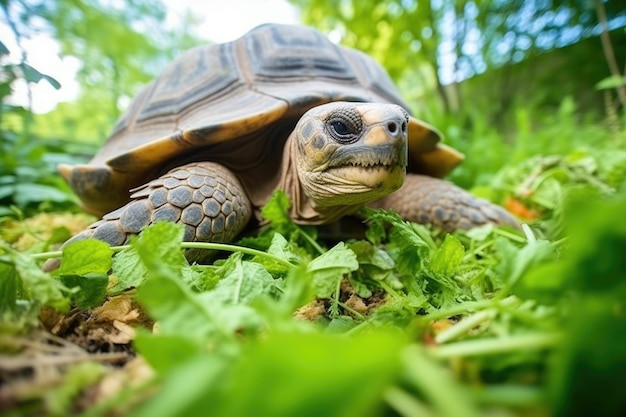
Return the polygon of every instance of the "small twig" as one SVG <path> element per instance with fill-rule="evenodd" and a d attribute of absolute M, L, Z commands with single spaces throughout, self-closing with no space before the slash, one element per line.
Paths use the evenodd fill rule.
<path fill-rule="evenodd" d="M 610 38 L 605 7 L 602 0 L 595 0 L 596 11 L 601 28 L 602 28 L 600 36 L 604 54 L 611 74 L 611 75 L 619 78 L 622 74 L 618 66 L 612 44 Z M 623 107 L 626 107 L 626 86 L 622 85 L 615 87 L 620 101 Z"/>
<path fill-rule="evenodd" d="M 45 356 L 37 355 L 36 359 L 27 354 L 26 357 L 20 357 L 4 355 L 0 355 L 0 369 L 7 371 L 14 371 L 27 368 L 31 368 L 43 366 L 53 366 L 66 365 L 84 362 L 113 362 L 128 359 L 129 354 L 125 352 L 102 353 L 92 354 L 85 352 L 81 355 L 55 355 Z"/>
<path fill-rule="evenodd" d="M 77 352 L 83 352 L 77 345 L 65 344 L 63 346 L 53 345 L 43 342 L 16 337 L 0 337 L 0 345 L 10 345 L 14 347 L 22 347 L 31 349 L 35 350 L 39 352 L 50 353 L 57 353 L 63 350 L 72 349 Z"/>
<path fill-rule="evenodd" d="M 102 362 L 109 362 L 127 359 L 130 355 L 126 352 L 98 353 L 93 354 L 86 351 L 80 347 L 66 340 L 51 334 L 43 332 L 33 333 L 31 338 L 8 336 L 0 336 L 0 345 L 11 346 L 17 348 L 25 348 L 20 353 L 13 355 L 0 355 L 0 370 L 9 371 L 14 371 L 22 369 L 37 368 L 44 366 L 57 366 L 89 361 Z"/>

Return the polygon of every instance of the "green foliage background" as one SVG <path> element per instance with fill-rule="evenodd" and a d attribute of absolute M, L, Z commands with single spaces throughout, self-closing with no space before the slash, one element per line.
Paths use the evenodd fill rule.
<path fill-rule="evenodd" d="M 0 43 L 0 244 L 0 399 L 11 397 L 8 412 L 18 415 L 66 415 L 77 412 L 79 398 L 84 415 L 204 415 L 209 408 L 215 415 L 467 416 L 492 414 L 530 416 L 623 415 L 626 408 L 620 389 L 626 368 L 624 254 L 626 247 L 623 213 L 626 208 L 625 11 L 618 1 L 540 1 L 292 0 L 301 11 L 302 21 L 376 57 L 389 71 L 416 114 L 444 131 L 447 142 L 467 155 L 466 161 L 449 179 L 513 210 L 530 226 L 521 233 L 487 227 L 448 235 L 404 221 L 392 213 L 367 212 L 367 238 L 323 246 L 313 229 L 293 225 L 285 214 L 289 202 L 278 193 L 262 212 L 272 225 L 261 234 L 225 248 L 205 243 L 205 250 L 226 250 L 234 254 L 207 267 L 187 264 L 178 227 L 161 223 L 149 228 L 128 247 L 112 249 L 100 242 L 82 241 L 63 250 L 63 267 L 52 274 L 41 272 L 39 261 L 60 253 L 42 253 L 68 237 L 68 229 L 43 222 L 52 235 L 37 237 L 28 218 L 36 213 L 78 211 L 75 198 L 55 171 L 56 164 L 85 162 L 105 138 L 127 101 L 173 57 L 202 40 L 190 15 L 182 28 L 163 29 L 167 11 L 161 2 L 137 0 L 115 4 L 96 0 L 23 1 L 1 0 L 0 6 L 20 49 L 23 40 L 43 31 L 61 43 L 61 54 L 80 58 L 80 97 L 44 115 L 9 103 L 16 82 L 59 84 L 41 68 L 32 68 L 23 49 L 19 61 L 11 61 L 5 43 Z M 159 332 L 138 331 L 132 344 L 153 371 L 155 377 L 85 406 L 85 389 L 114 374 L 111 367 L 96 361 L 66 367 L 54 390 L 34 384 L 28 391 L 8 392 L 10 377 L 4 373 L 19 355 L 16 343 L 39 327 L 42 308 L 88 313 L 113 296 L 131 296 L 159 325 Z M 345 280 L 364 301 L 379 296 L 385 301 L 372 312 L 359 313 L 342 297 Z M 317 299 L 325 313 L 312 323 L 293 319 L 294 314 Z M 35 243 L 20 248 L 18 238 L 35 234 Z"/>
<path fill-rule="evenodd" d="M 18 48 L 19 62 L 9 61 L 9 51 L 3 42 L 0 49 L 0 59 L 2 63 L 0 123 L 0 146 L 2 150 L 0 173 L 0 215 L 9 212 L 6 207 L 12 203 L 22 210 L 32 209 L 44 202 L 44 207 L 53 208 L 47 203 L 76 205 L 75 199 L 56 173 L 56 164 L 85 162 L 104 141 L 126 103 L 130 100 L 143 84 L 155 77 L 163 66 L 179 53 L 199 43 L 200 39 L 193 33 L 194 19 L 188 14 L 183 22 L 190 30 L 165 29 L 165 6 L 160 2 L 137 0 L 115 5 L 97 0 L 37 1 L 22 2 L 7 0 L 0 3 L 3 19 L 9 27 Z M 25 40 L 45 33 L 60 43 L 60 55 L 78 58 L 81 64 L 76 77 L 81 86 L 80 95 L 74 102 L 60 104 L 48 114 L 33 114 L 30 109 L 8 104 L 13 83 L 19 81 L 30 83 L 48 82 L 56 88 L 60 87 L 57 81 L 46 75 L 46 68 L 33 68 L 29 65 L 27 52 L 22 46 Z"/>

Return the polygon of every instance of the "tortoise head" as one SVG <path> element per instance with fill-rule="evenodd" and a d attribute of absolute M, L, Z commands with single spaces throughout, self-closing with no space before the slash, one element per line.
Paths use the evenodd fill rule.
<path fill-rule="evenodd" d="M 305 113 L 298 123 L 294 131 L 294 152 L 291 156 L 295 162 L 298 178 L 303 190 L 317 207 L 328 208 L 335 206 L 359 206 L 380 198 L 398 189 L 404 181 L 407 162 L 407 140 L 409 117 L 405 109 L 393 104 L 383 104 L 344 102 L 332 102 L 314 108 Z"/>

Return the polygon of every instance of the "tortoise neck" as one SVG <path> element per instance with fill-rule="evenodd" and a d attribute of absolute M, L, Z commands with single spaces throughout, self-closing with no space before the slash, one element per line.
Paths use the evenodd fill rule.
<path fill-rule="evenodd" d="M 314 208 L 314 203 L 310 197 L 306 195 L 301 185 L 298 175 L 296 158 L 298 157 L 296 140 L 293 132 L 287 140 L 284 147 L 280 176 L 276 189 L 284 191 L 291 203 L 289 214 L 292 219 L 297 223 L 308 222 L 304 219 L 309 219 L 316 216 Z"/>
<path fill-rule="evenodd" d="M 284 147 L 280 176 L 276 188 L 285 192 L 291 203 L 289 214 L 295 223 L 314 225 L 331 223 L 346 215 L 354 212 L 357 206 L 343 206 L 321 207 L 316 204 L 314 200 L 305 193 L 299 178 L 297 170 L 297 158 L 300 157 L 297 151 L 297 142 L 293 132 L 287 140 Z"/>

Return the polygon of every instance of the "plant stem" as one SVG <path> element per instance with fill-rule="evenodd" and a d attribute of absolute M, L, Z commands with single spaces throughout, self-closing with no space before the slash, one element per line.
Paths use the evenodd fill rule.
<path fill-rule="evenodd" d="M 288 268 L 290 268 L 295 265 L 286 260 L 271 254 L 258 250 L 241 246 L 218 243 L 194 242 L 182 242 L 181 247 L 185 249 L 199 249 L 234 252 L 239 252 L 250 255 L 264 257 Z M 42 260 L 52 258 L 60 258 L 62 255 L 62 251 L 51 251 L 31 254 L 31 257 L 36 260 Z M 115 252 L 121 251 L 130 247 L 130 245 L 124 245 L 122 246 L 112 246 L 111 249 Z"/>
<path fill-rule="evenodd" d="M 432 312 L 423 317 L 429 320 L 436 320 L 444 318 L 448 318 L 463 313 L 470 312 L 496 306 L 502 303 L 502 304 L 509 305 L 517 299 L 513 295 L 502 300 L 498 300 L 490 299 L 472 302 L 465 302 L 459 305 L 445 309 Z"/>
<path fill-rule="evenodd" d="M 299 231 L 304 238 L 320 255 L 324 253 L 323 249 L 310 235 L 300 228 Z"/>
<path fill-rule="evenodd" d="M 494 338 L 471 340 L 450 344 L 433 347 L 429 349 L 432 356 L 439 359 L 446 359 L 454 357 L 471 356 L 478 356 L 504 353 L 532 349 L 540 349 L 554 347 L 561 339 L 560 334 L 536 333 Z"/>
<path fill-rule="evenodd" d="M 435 342 L 440 344 L 445 343 L 458 337 L 468 332 L 480 324 L 495 317 L 497 313 L 495 310 L 490 309 L 488 310 L 484 310 L 467 317 L 463 319 L 459 322 L 438 333 L 435 338 Z"/>
<path fill-rule="evenodd" d="M 517 385 L 512 385 L 508 384 L 502 385 L 497 385 L 493 384 L 479 387 L 471 390 L 473 396 L 478 402 L 482 404 L 510 406 L 525 406 L 541 404 L 544 399 L 545 393 L 543 389 L 535 386 Z"/>
<path fill-rule="evenodd" d="M 406 417 L 436 417 L 436 414 L 421 401 L 416 397 L 395 386 L 388 389 L 384 394 L 384 398 L 387 403 L 392 408 L 401 416 Z"/>

